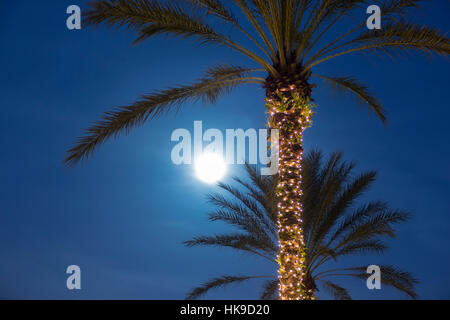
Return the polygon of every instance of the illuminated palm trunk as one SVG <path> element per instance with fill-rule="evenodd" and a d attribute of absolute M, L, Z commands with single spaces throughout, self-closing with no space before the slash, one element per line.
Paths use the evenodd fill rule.
<path fill-rule="evenodd" d="M 302 205 L 300 199 L 302 194 L 301 177 L 301 164 L 303 149 L 303 143 L 302 138 L 304 130 L 311 125 L 312 110 L 309 98 L 311 91 L 310 86 L 289 85 L 275 88 L 266 87 L 266 106 L 269 111 L 269 127 L 279 129 L 279 152 L 278 183 L 276 191 L 278 210 L 277 220 L 279 240 L 279 250 L 277 260 L 279 264 L 279 298 L 283 300 L 307 300 L 314 299 L 314 292 L 308 284 L 305 272 L 305 245 L 302 227 Z"/>

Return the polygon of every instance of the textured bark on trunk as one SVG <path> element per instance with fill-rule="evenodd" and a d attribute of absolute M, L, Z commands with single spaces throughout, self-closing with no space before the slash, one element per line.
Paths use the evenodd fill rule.
<path fill-rule="evenodd" d="M 278 183 L 276 191 L 278 210 L 277 219 L 279 242 L 279 250 L 277 260 L 279 264 L 279 298 L 283 300 L 307 300 L 314 299 L 314 291 L 309 284 L 308 278 L 305 272 L 305 262 L 306 256 L 302 225 L 302 206 L 300 199 L 302 194 L 301 183 L 301 164 L 303 149 L 302 132 L 311 125 L 312 107 L 310 103 L 311 87 L 306 81 L 301 79 L 293 82 L 289 81 L 274 81 L 268 78 L 266 84 L 266 106 L 269 112 L 269 127 L 279 129 L 279 152 Z"/>

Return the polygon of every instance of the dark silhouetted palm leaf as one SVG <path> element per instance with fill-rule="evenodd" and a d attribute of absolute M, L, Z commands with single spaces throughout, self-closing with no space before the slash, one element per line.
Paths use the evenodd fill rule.
<path fill-rule="evenodd" d="M 346 289 L 327 278 L 351 277 L 366 280 L 369 276 L 366 272 L 367 267 L 340 268 L 335 265 L 343 257 L 349 255 L 363 255 L 367 253 L 383 253 L 389 246 L 382 239 L 395 237 L 395 225 L 408 220 L 409 214 L 403 211 L 391 209 L 385 202 L 373 201 L 357 206 L 357 200 L 371 185 L 375 180 L 376 174 L 372 171 L 354 176 L 355 163 L 344 162 L 341 152 L 332 154 L 326 159 L 319 151 L 312 151 L 306 155 L 302 172 L 305 180 L 304 193 L 301 200 L 304 205 L 304 228 L 306 243 L 306 262 L 308 275 L 312 281 L 311 285 L 314 289 L 321 288 L 337 299 L 350 299 L 350 294 Z M 211 195 L 209 201 L 218 207 L 216 211 L 210 214 L 210 221 L 220 221 L 238 228 L 240 232 L 220 235 L 196 237 L 192 240 L 183 243 L 189 247 L 202 245 L 231 248 L 247 252 L 276 263 L 277 247 L 274 188 L 276 177 L 260 176 L 255 167 L 246 165 L 250 183 L 237 177 L 235 187 L 220 183 L 219 187 L 229 196 Z M 391 266 L 380 265 L 382 283 L 393 287 L 405 293 L 412 298 L 416 298 L 415 287 L 417 280 L 410 274 Z M 188 299 L 199 298 L 211 289 L 231 283 L 244 281 L 265 276 L 227 276 L 211 280 L 189 292 Z M 261 299 L 275 299 L 278 286 L 277 276 L 273 275 L 273 279 L 265 283 L 261 295 Z"/>

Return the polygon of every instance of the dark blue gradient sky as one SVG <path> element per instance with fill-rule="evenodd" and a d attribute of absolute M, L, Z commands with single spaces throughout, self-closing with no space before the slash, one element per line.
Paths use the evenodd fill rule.
<path fill-rule="evenodd" d="M 85 1 L 12 1 L 0 3 L 0 89 L 1 120 L 0 253 L 0 297 L 18 299 L 74 298 L 181 299 L 191 287 L 211 277 L 224 274 L 265 274 L 276 271 L 274 267 L 254 258 L 228 251 L 209 248 L 187 249 L 180 244 L 195 235 L 224 231 L 226 227 L 207 223 L 206 214 L 210 208 L 205 202 L 205 194 L 216 189 L 195 179 L 191 166 L 175 166 L 170 162 L 171 132 L 177 128 L 193 129 L 193 120 L 202 120 L 205 128 L 264 128 L 265 120 L 262 89 L 251 85 L 240 88 L 214 106 L 185 105 L 180 112 L 151 122 L 114 142 L 110 141 L 85 165 L 67 169 L 61 163 L 67 148 L 86 126 L 109 108 L 133 102 L 139 95 L 171 85 L 195 80 L 210 65 L 221 62 L 247 63 L 246 59 L 223 49 L 158 38 L 137 46 L 130 46 L 133 36 L 130 32 L 91 28 L 74 31 L 67 30 L 65 24 L 67 6 Z M 450 298 L 450 149 L 449 66 L 448 59 L 413 54 L 399 59 L 352 55 L 322 64 L 317 71 L 331 75 L 354 75 L 364 81 L 380 97 L 389 113 L 390 126 L 384 127 L 364 109 L 355 107 L 350 100 L 336 100 L 322 85 L 313 92 L 318 107 L 313 128 L 308 130 L 305 139 L 306 149 L 321 148 L 325 153 L 343 149 L 346 159 L 359 161 L 358 170 L 379 169 L 378 181 L 364 199 L 386 199 L 393 207 L 411 211 L 413 219 L 399 228 L 398 238 L 391 241 L 392 249 L 382 257 L 361 257 L 349 259 L 345 265 L 394 264 L 413 273 L 421 282 L 417 290 L 421 298 Z M 425 9 L 415 13 L 415 20 L 448 31 L 450 8 L 448 0 L 424 1 Z M 386 288 L 377 292 L 367 290 L 363 281 L 342 280 L 357 299 L 404 298 L 401 294 Z M 256 281 L 211 293 L 207 298 L 258 298 L 260 282 Z M 75 263 L 82 268 L 82 291 L 67 291 L 65 268 Z M 242 171 L 237 166 L 231 168 L 225 180 Z M 361 21 L 366 18 L 365 12 L 361 10 Z"/>

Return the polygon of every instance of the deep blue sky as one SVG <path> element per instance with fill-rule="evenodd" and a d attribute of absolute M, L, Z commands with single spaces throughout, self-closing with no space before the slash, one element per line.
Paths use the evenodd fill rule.
<path fill-rule="evenodd" d="M 186 105 L 177 116 L 173 114 L 153 121 L 114 142 L 110 141 L 85 165 L 67 169 L 61 163 L 67 148 L 86 126 L 111 107 L 132 103 L 140 94 L 195 79 L 210 65 L 221 62 L 246 63 L 246 59 L 219 48 L 198 46 L 192 43 L 158 38 L 137 46 L 130 46 L 133 36 L 130 32 L 93 28 L 70 32 L 65 25 L 67 5 L 78 4 L 84 9 L 85 1 L 13 1 L 0 3 L 0 89 L 1 120 L 0 253 L 0 297 L 18 299 L 74 298 L 181 299 L 191 287 L 211 277 L 224 274 L 260 274 L 275 272 L 274 268 L 257 259 L 227 251 L 208 248 L 185 249 L 180 243 L 196 235 L 222 231 L 225 227 L 208 223 L 205 215 L 210 208 L 205 202 L 205 194 L 216 189 L 195 179 L 191 166 L 175 166 L 170 162 L 171 132 L 177 128 L 192 129 L 194 120 L 202 120 L 205 128 L 264 128 L 263 89 L 254 86 L 242 87 L 220 101 L 216 106 Z M 431 60 L 415 54 L 399 59 L 352 55 L 322 64 L 318 71 L 331 75 L 355 75 L 369 85 L 382 100 L 389 113 L 390 126 L 384 128 L 375 117 L 352 105 L 351 100 L 336 100 L 321 86 L 313 92 L 318 107 L 313 128 L 308 130 L 305 139 L 306 149 L 321 148 L 325 153 L 343 149 L 346 159 L 359 161 L 358 170 L 379 169 L 378 181 L 365 198 L 387 200 L 394 207 L 411 211 L 413 219 L 401 227 L 398 238 L 391 241 L 392 249 L 382 257 L 364 257 L 348 261 L 365 265 L 389 262 L 413 273 L 421 282 L 417 290 L 421 298 L 450 298 L 450 193 L 449 107 L 448 98 L 450 66 L 447 59 L 435 57 Z M 416 20 L 448 31 L 449 1 L 426 1 L 426 9 L 416 14 Z M 208 298 L 257 298 L 260 283 L 256 281 L 211 293 Z M 356 298 L 405 298 L 392 290 L 368 291 L 364 282 L 343 280 Z M 82 268 L 82 291 L 67 291 L 65 268 L 75 263 Z M 232 167 L 226 181 L 241 168 Z"/>

